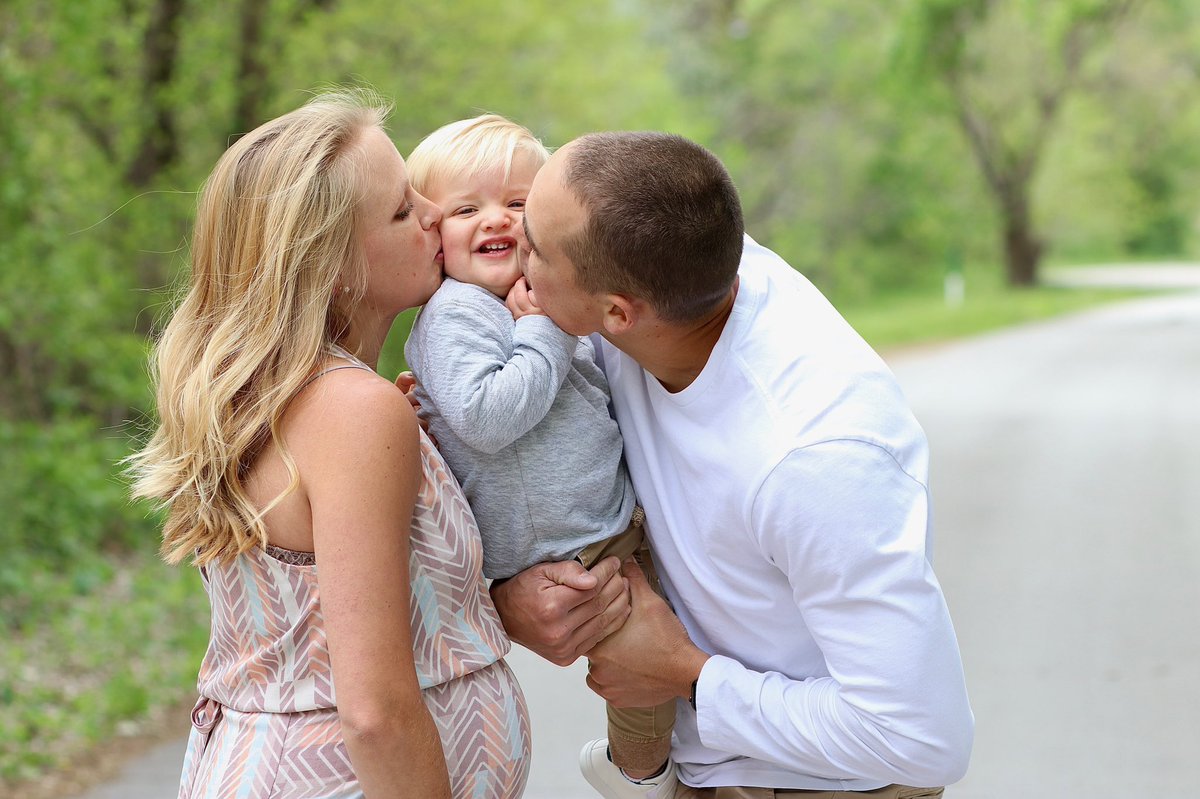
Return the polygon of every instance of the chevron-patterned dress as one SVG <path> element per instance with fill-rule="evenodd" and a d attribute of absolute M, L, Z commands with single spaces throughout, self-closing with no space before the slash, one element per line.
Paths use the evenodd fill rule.
<path fill-rule="evenodd" d="M 228 563 L 203 567 L 202 573 L 212 610 L 211 640 L 198 679 L 199 694 L 181 780 L 180 799 L 347 799 L 363 796 L 343 742 L 338 719 L 315 565 L 310 555 L 271 548 L 270 553 L 257 549 Z M 519 685 L 502 658 L 511 648 L 482 579 L 482 550 L 478 531 L 468 504 L 440 455 L 422 432 L 420 441 L 425 478 L 416 503 L 411 533 L 412 630 L 416 668 L 427 705 L 440 732 L 454 798 L 497 799 L 520 796 L 528 775 L 530 740 L 527 711 Z"/>

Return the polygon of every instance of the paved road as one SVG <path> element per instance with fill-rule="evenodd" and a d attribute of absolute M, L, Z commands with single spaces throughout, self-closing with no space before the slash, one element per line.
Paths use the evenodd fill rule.
<path fill-rule="evenodd" d="M 956 622 L 977 721 L 977 743 L 969 777 L 952 792 L 957 799 L 1016 797 L 1193 797 L 1200 774 L 1200 623 L 1200 293 L 1141 300 L 972 340 L 892 364 L 932 441 L 932 482 L 937 523 L 937 567 Z"/>
<path fill-rule="evenodd" d="M 894 358 L 892 364 L 932 442 L 937 565 L 960 637 L 977 724 L 977 742 L 970 773 L 949 795 L 957 798 L 1193 796 L 1200 774 L 1200 623 L 1200 293 L 1140 300 Z M 528 798 L 590 797 L 574 765 L 578 746 L 603 728 L 603 708 L 583 687 L 582 668 L 557 670 L 518 650 L 511 659 L 528 694 L 534 719 L 535 756 Z M 86 795 L 86 799 L 146 799 L 173 796 L 181 745 L 171 743 L 128 768 L 129 779 Z"/>

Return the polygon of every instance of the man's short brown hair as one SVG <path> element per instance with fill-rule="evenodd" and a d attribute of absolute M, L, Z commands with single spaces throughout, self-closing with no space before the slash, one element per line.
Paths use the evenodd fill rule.
<path fill-rule="evenodd" d="M 575 266 L 578 283 L 587 291 L 625 293 L 647 300 L 665 321 L 679 324 L 694 321 L 713 309 L 732 287 L 742 255 L 744 226 L 739 198 L 729 174 L 717 157 L 701 146 L 680 136 L 651 132 L 612 132 L 585 135 L 571 143 L 562 179 L 588 213 L 584 229 L 564 243 L 565 252 Z"/>

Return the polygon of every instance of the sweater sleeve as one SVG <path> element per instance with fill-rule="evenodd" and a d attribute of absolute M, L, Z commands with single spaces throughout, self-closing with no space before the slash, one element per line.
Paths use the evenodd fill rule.
<path fill-rule="evenodd" d="M 548 317 L 537 315 L 523 317 L 514 324 L 506 308 L 490 298 L 462 298 L 439 303 L 423 323 L 426 354 L 417 377 L 447 425 L 468 446 L 491 455 L 516 441 L 545 417 L 567 375 L 579 339 L 562 331 Z M 505 327 L 512 327 L 511 351 Z"/>
<path fill-rule="evenodd" d="M 928 498 L 925 486 L 905 473 L 888 451 L 864 441 L 842 440 L 813 445 L 791 452 L 766 478 L 750 510 L 752 526 L 764 555 L 788 576 L 795 603 L 825 659 L 830 675 L 798 680 L 774 672 L 760 673 L 728 657 L 715 656 L 706 663 L 697 687 L 698 727 L 705 746 L 771 761 L 796 770 L 833 779 L 867 778 L 916 786 L 940 786 L 959 780 L 965 772 L 973 738 L 973 725 L 957 642 L 942 593 L 927 557 Z"/>

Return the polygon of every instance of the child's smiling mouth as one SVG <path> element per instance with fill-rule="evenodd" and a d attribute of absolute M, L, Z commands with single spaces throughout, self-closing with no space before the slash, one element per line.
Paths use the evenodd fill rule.
<path fill-rule="evenodd" d="M 498 237 L 486 240 L 474 251 L 478 254 L 495 257 L 506 255 L 515 249 L 516 243 L 515 238 L 509 237 Z"/>

